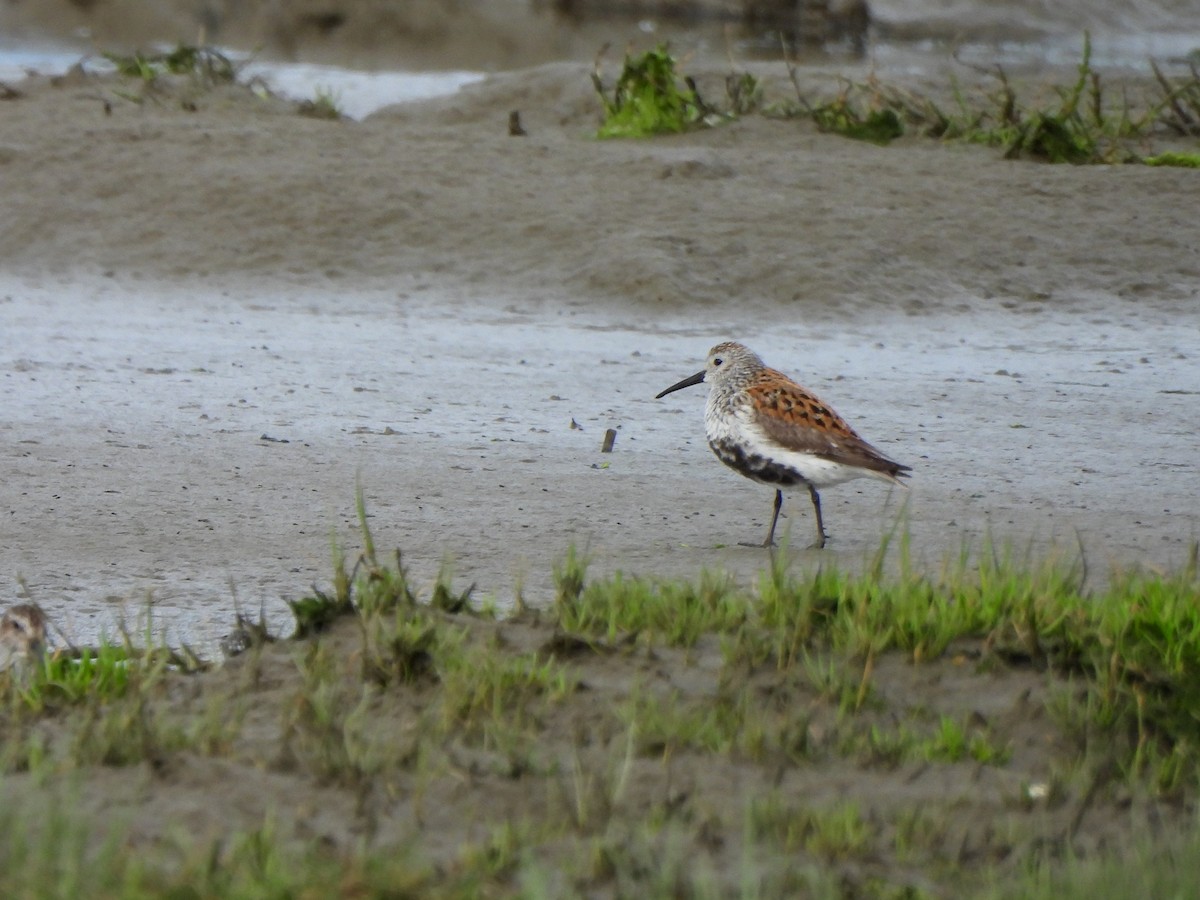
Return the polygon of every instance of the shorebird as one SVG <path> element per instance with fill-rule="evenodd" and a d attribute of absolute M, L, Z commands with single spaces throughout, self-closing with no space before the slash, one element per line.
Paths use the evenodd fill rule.
<path fill-rule="evenodd" d="M 30 664 L 39 660 L 45 651 L 48 622 L 40 607 L 33 604 L 19 604 L 11 607 L 0 617 L 0 671 L 10 670 L 20 671 Z"/>
<path fill-rule="evenodd" d="M 911 468 L 890 459 L 863 439 L 834 411 L 811 392 L 778 371 L 767 367 L 759 356 L 740 343 L 728 342 L 712 347 L 704 369 L 659 393 L 655 399 L 704 381 L 710 385 L 704 416 L 707 440 L 717 458 L 747 478 L 776 487 L 773 514 L 763 547 L 774 547 L 774 533 L 783 502 L 782 487 L 804 485 L 809 491 L 816 517 L 817 538 L 814 548 L 824 548 L 828 536 L 824 527 L 818 490 L 861 477 L 872 477 L 900 485 Z"/>

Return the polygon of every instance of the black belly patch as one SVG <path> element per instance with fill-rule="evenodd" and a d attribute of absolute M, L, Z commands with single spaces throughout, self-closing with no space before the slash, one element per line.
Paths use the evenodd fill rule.
<path fill-rule="evenodd" d="M 796 470 L 757 453 L 751 452 L 741 445 L 728 441 L 710 442 L 710 446 L 715 455 L 725 464 L 747 477 L 766 484 L 788 486 L 805 483 L 805 481 Z"/>

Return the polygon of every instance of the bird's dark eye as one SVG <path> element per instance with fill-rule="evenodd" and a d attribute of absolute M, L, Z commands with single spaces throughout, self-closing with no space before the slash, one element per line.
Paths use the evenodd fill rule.
<path fill-rule="evenodd" d="M 719 366 L 723 365 L 723 359 L 718 357 L 713 360 L 714 367 L 715 366 Z"/>

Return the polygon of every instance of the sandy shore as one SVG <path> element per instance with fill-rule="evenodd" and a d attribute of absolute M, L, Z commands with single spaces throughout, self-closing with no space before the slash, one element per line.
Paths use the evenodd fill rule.
<path fill-rule="evenodd" d="M 725 127 L 652 141 L 594 141 L 597 106 L 584 65 L 558 64 L 496 76 L 442 100 L 389 109 L 362 122 L 315 121 L 237 87 L 193 94 L 178 85 L 131 103 L 127 85 L 88 76 L 26 83 L 0 107 L 0 243 L 4 476 L 0 569 L 10 598 L 21 575 L 36 598 L 85 639 L 151 596 L 169 624 L 202 643 L 221 631 L 235 604 L 273 611 L 328 577 L 330 535 L 355 549 L 354 484 L 362 483 L 380 542 L 402 547 L 417 577 L 432 580 L 442 561 L 504 605 L 521 588 L 534 603 L 546 600 L 552 566 L 572 541 L 595 555 L 597 570 L 671 574 L 721 566 L 750 579 L 764 556 L 736 545 L 765 528 L 771 494 L 723 470 L 703 444 L 700 390 L 654 402 L 654 393 L 698 368 L 709 345 L 736 337 L 820 393 L 874 443 L 915 470 L 907 498 L 871 482 L 831 489 L 824 500 L 833 542 L 825 555 L 796 550 L 798 564 L 862 561 L 903 514 L 917 556 L 934 562 L 988 532 L 1019 544 L 1082 543 L 1098 573 L 1111 564 L 1171 564 L 1200 533 L 1195 361 L 1200 352 L 1200 261 L 1187 171 L 1136 167 L 1068 167 L 1004 161 L 996 150 L 912 139 L 884 148 L 817 133 L 808 122 L 750 117 Z M 811 535 L 807 498 L 795 495 L 784 509 L 800 545 Z M 761 66 L 770 100 L 793 90 L 776 66 Z M 829 91 L 831 72 L 810 70 L 803 84 Z M 505 124 L 518 108 L 529 136 L 509 137 Z M 701 89 L 719 92 L 723 70 L 702 71 Z M 619 429 L 615 454 L 598 452 L 607 427 Z"/>

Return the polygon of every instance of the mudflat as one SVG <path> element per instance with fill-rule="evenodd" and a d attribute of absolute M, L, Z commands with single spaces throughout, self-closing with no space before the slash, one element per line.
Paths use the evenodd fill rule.
<path fill-rule="evenodd" d="M 887 148 L 819 133 L 806 121 L 750 116 L 722 127 L 645 141 L 594 140 L 598 106 L 586 66 L 560 64 L 496 76 L 444 99 L 392 108 L 362 121 L 317 121 L 240 86 L 199 92 L 168 84 L 131 103 L 127 84 L 80 74 L 25 84 L 3 106 L 3 334 L 5 578 L 24 577 L 37 599 L 89 638 L 123 605 L 152 597 L 166 624 L 207 641 L 237 602 L 275 612 L 326 575 L 331 539 L 354 548 L 353 489 L 361 483 L 384 539 L 403 548 L 417 576 L 432 580 L 443 562 L 505 606 L 519 583 L 532 603 L 545 601 L 552 564 L 572 543 L 589 549 L 599 570 L 678 575 L 716 566 L 750 578 L 763 556 L 736 544 L 764 531 L 772 495 L 719 466 L 703 442 L 703 387 L 655 401 L 656 392 L 699 368 L 710 345 L 735 338 L 819 394 L 871 442 L 915 470 L 909 493 L 862 481 L 825 492 L 832 543 L 824 556 L 803 551 L 811 532 L 805 495 L 790 497 L 783 508 L 798 560 L 858 564 L 899 522 L 931 563 L 988 533 L 1002 542 L 1082 545 L 1094 568 L 1176 562 L 1198 535 L 1195 378 L 1200 267 L 1182 170 L 1129 166 L 1055 166 L 1003 160 L 995 149 L 908 138 Z M 795 94 L 776 66 L 761 66 L 768 102 Z M 528 136 L 508 135 L 509 111 L 520 110 Z M 721 91 L 722 70 L 702 72 L 701 89 Z M 599 453 L 608 427 L 619 433 L 613 454 Z M 829 73 L 808 72 L 813 91 L 829 86 Z"/>
<path fill-rule="evenodd" d="M 185 83 L 142 88 L 85 74 L 24 82 L 0 106 L 0 394 L 3 398 L 0 569 L 6 594 L 16 596 L 18 578 L 74 640 L 88 642 L 149 602 L 171 638 L 210 648 L 241 607 L 285 630 L 285 603 L 329 582 L 331 544 L 358 552 L 354 489 L 361 484 L 377 542 L 400 548 L 413 580 L 426 591 L 443 567 L 501 607 L 549 604 L 552 568 L 573 544 L 592 558 L 592 574 L 694 575 L 709 567 L 749 584 L 768 557 L 737 543 L 763 534 L 772 494 L 722 468 L 704 444 L 701 388 L 654 400 L 655 393 L 700 368 L 710 345 L 735 338 L 819 394 L 875 446 L 914 469 L 908 493 L 858 481 L 823 495 L 830 547 L 811 552 L 808 498 L 793 493 L 783 507 L 794 567 L 860 566 L 894 530 L 907 533 L 914 558 L 933 565 L 989 537 L 1038 554 L 1083 551 L 1097 580 L 1114 567 L 1178 565 L 1200 533 L 1196 361 L 1200 353 L 1200 259 L 1188 171 L 1133 166 L 1055 166 L 1004 160 L 996 149 L 908 138 L 885 148 L 817 132 L 807 120 L 750 116 L 717 128 L 643 141 L 598 141 L 590 66 L 556 64 L 494 76 L 444 99 L 388 109 L 360 122 L 315 120 L 242 86 L 192 92 Z M 253 755 L 148 770 L 107 770 L 87 790 L 122 796 L 152 778 L 207 791 Z M 319 777 L 283 766 L 248 793 L 242 825 Z M 340 848 L 356 840 L 364 813 L 345 797 L 322 807 L 321 834 Z M 769 102 L 795 90 L 777 67 L 761 67 Z M 202 831 L 234 820 L 196 800 L 189 815 Z M 1004 689 L 1013 709 L 1028 701 L 1022 671 Z M 702 91 L 720 91 L 724 70 L 697 71 Z M 947 662 L 905 702 L 959 671 Z M 860 769 L 848 761 L 842 786 L 861 790 Z M 831 73 L 812 70 L 801 83 L 828 87 Z M 613 453 L 600 452 L 608 428 L 618 431 Z M 507 132 L 516 109 L 527 135 Z M 289 669 L 286 650 L 265 665 Z"/>

